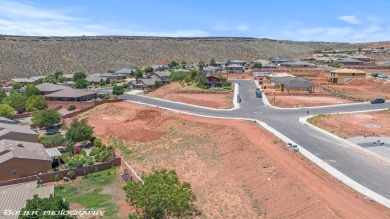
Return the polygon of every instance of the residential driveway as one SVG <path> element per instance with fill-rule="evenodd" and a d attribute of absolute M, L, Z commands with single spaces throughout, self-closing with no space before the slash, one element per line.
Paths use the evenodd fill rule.
<path fill-rule="evenodd" d="M 145 92 L 142 90 L 132 90 L 128 92 L 126 92 L 126 94 L 130 94 L 134 95 Z"/>

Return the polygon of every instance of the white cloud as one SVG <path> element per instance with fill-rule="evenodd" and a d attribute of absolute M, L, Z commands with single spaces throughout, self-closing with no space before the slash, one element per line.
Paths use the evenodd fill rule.
<path fill-rule="evenodd" d="M 187 37 L 198 37 L 209 36 L 210 34 L 204 31 L 195 29 L 177 30 L 159 32 L 146 30 L 138 26 L 129 24 L 128 26 L 119 28 L 111 24 L 105 24 L 93 23 L 85 19 L 71 15 L 71 11 L 68 9 L 46 9 L 35 5 L 14 1 L 4 0 L 0 0 L 0 34 L 13 35 L 46 36 L 70 36 L 93 35 L 122 35 L 145 36 Z"/>
<path fill-rule="evenodd" d="M 341 16 L 337 18 L 348 23 L 353 24 L 357 24 L 361 23 L 360 19 L 355 16 Z"/>
<path fill-rule="evenodd" d="M 215 30 L 222 30 L 226 31 L 227 30 L 242 31 L 249 30 L 250 28 L 250 26 L 246 24 L 231 25 L 219 24 L 220 25 L 216 25 L 212 28 Z"/>
<path fill-rule="evenodd" d="M 339 42 L 349 42 L 353 43 L 360 42 L 388 41 L 390 34 L 390 26 L 386 26 L 384 22 L 379 17 L 367 15 L 358 19 L 356 16 L 347 16 L 339 17 L 339 19 L 344 21 L 348 20 L 348 24 L 344 24 L 345 26 L 338 27 L 334 26 L 328 26 L 306 27 L 304 23 L 292 25 L 286 25 L 285 28 L 280 28 L 279 34 L 281 32 L 280 38 L 287 38 L 291 40 L 306 41 L 316 41 Z M 360 25 L 355 25 L 358 21 Z"/>

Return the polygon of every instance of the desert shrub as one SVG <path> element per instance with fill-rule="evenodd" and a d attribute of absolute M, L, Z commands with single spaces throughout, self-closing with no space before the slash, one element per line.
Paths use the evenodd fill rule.
<path fill-rule="evenodd" d="M 76 106 L 74 105 L 69 105 L 67 108 L 68 111 L 72 111 L 76 109 Z"/>

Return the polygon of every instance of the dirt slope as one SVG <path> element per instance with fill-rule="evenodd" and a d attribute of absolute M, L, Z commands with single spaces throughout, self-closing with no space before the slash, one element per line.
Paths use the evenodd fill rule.
<path fill-rule="evenodd" d="M 390 213 L 388 209 L 375 203 L 365 203 L 362 196 L 348 188 L 300 155 L 289 150 L 272 135 L 252 122 L 213 119 L 195 117 L 143 106 L 123 102 L 109 105 L 102 105 L 82 115 L 89 118 L 89 123 L 93 126 L 97 136 L 105 138 L 112 136 L 120 136 L 126 139 L 129 147 L 132 151 L 128 161 L 140 174 L 149 172 L 154 168 L 172 168 L 177 171 L 181 179 L 190 182 L 197 197 L 196 205 L 202 213 L 201 218 L 387 218 Z M 157 131 L 161 134 L 158 139 L 140 138 L 137 132 L 132 132 L 137 128 Z"/>
<path fill-rule="evenodd" d="M 225 94 L 196 94 L 178 93 L 176 92 L 183 89 L 180 84 L 175 82 L 164 86 L 151 92 L 147 94 L 147 96 L 160 98 L 168 100 L 190 104 L 212 108 L 225 109 L 233 108 L 233 104 L 232 100 L 233 96 L 233 93 Z"/>

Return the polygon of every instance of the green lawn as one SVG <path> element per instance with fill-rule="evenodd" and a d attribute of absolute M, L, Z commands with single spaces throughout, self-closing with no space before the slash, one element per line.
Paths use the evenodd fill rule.
<path fill-rule="evenodd" d="M 57 186 L 55 190 L 55 195 L 63 198 L 70 203 L 77 203 L 82 205 L 88 209 L 98 209 L 105 210 L 105 216 L 113 216 L 118 212 L 120 207 L 113 203 L 109 203 L 113 196 L 106 194 L 101 194 L 103 188 L 109 186 L 115 181 L 116 172 L 114 168 L 106 170 L 97 173 L 89 174 L 78 182 L 73 184 L 61 185 Z"/>

